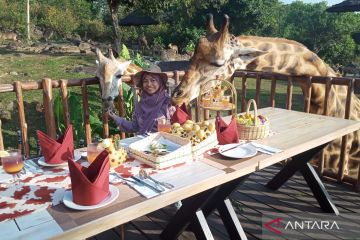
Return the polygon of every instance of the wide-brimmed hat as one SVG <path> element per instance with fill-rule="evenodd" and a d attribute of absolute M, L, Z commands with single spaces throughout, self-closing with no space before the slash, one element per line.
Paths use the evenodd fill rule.
<path fill-rule="evenodd" d="M 156 65 L 151 65 L 149 69 L 148 70 L 144 70 L 139 72 L 135 74 L 133 79 L 134 83 L 135 86 L 140 87 L 142 87 L 138 84 L 140 84 L 141 80 L 145 74 L 151 74 L 158 75 L 162 81 L 165 87 L 168 79 L 168 78 L 167 74 L 162 72 L 161 71 L 160 67 L 159 67 Z"/>

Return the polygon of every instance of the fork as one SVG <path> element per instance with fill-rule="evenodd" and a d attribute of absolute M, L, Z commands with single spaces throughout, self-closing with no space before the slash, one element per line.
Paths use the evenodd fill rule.
<path fill-rule="evenodd" d="M 137 184 L 137 182 L 133 180 L 128 179 L 123 177 L 119 174 L 115 172 L 111 172 L 110 174 L 126 182 L 133 183 L 133 184 Z"/>
<path fill-rule="evenodd" d="M 155 183 L 155 184 L 164 186 L 165 187 L 169 189 L 171 189 L 175 187 L 171 184 L 166 182 L 162 182 L 157 180 L 153 178 L 143 169 L 141 169 L 139 173 L 139 176 L 143 177 L 145 179 L 149 179 Z"/>

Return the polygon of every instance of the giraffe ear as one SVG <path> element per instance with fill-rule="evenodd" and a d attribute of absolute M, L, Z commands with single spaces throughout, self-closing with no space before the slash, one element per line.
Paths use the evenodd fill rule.
<path fill-rule="evenodd" d="M 242 48 L 237 51 L 238 56 L 245 62 L 250 62 L 262 55 L 266 54 L 269 52 L 259 50 L 254 48 Z"/>
<path fill-rule="evenodd" d="M 120 68 L 122 72 L 122 74 L 123 74 L 131 63 L 131 61 L 127 61 L 125 62 L 124 62 L 120 64 Z"/>

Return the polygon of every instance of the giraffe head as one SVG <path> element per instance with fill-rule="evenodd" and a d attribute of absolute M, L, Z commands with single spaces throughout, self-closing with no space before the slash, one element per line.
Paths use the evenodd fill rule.
<path fill-rule="evenodd" d="M 266 52 L 251 48 L 245 48 L 237 38 L 228 32 L 229 24 L 229 17 L 225 14 L 220 32 L 216 29 L 213 22 L 213 17 L 210 13 L 207 20 L 207 35 L 198 40 L 190 66 L 179 85 L 175 89 L 172 96 L 172 100 L 174 104 L 179 105 L 183 103 L 188 103 L 198 96 L 201 84 L 211 79 L 229 79 L 233 74 L 236 69 L 245 69 L 246 66 L 255 59 Z"/>
<path fill-rule="evenodd" d="M 118 96 L 119 90 L 121 83 L 121 76 L 124 75 L 125 71 L 128 67 L 131 62 L 132 61 L 120 62 L 113 56 L 112 50 L 109 50 L 109 58 L 105 57 L 99 49 L 96 49 L 97 61 L 96 60 L 97 66 L 96 75 L 98 78 L 100 83 L 101 91 L 101 96 L 103 108 L 105 111 L 114 109 L 114 99 Z"/>

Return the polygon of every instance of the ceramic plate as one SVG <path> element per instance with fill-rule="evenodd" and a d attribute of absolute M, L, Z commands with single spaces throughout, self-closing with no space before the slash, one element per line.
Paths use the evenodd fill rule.
<path fill-rule="evenodd" d="M 88 210 L 100 208 L 105 206 L 111 203 L 115 200 L 116 200 L 119 195 L 119 191 L 118 188 L 112 185 L 109 185 L 109 195 L 102 201 L 98 204 L 89 206 L 80 205 L 73 202 L 72 193 L 72 191 L 71 190 L 67 190 L 65 193 L 63 200 L 64 205 L 70 208 L 78 210 Z"/>
<path fill-rule="evenodd" d="M 52 164 L 46 163 L 44 157 L 40 157 L 37 162 L 38 162 L 39 165 L 47 167 L 65 166 L 69 165 L 67 164 L 69 163 L 65 162 L 57 164 Z M 75 156 L 73 157 L 75 157 L 74 161 L 79 161 L 77 160 L 81 159 L 81 155 L 76 153 L 74 154 Z"/>
<path fill-rule="evenodd" d="M 219 153 L 224 156 L 226 157 L 235 158 L 247 158 L 255 156 L 257 154 L 257 150 L 252 146 L 248 144 L 242 144 L 236 143 L 234 144 L 230 144 L 224 145 L 219 148 Z M 232 150 L 227 150 L 230 149 Z"/>

